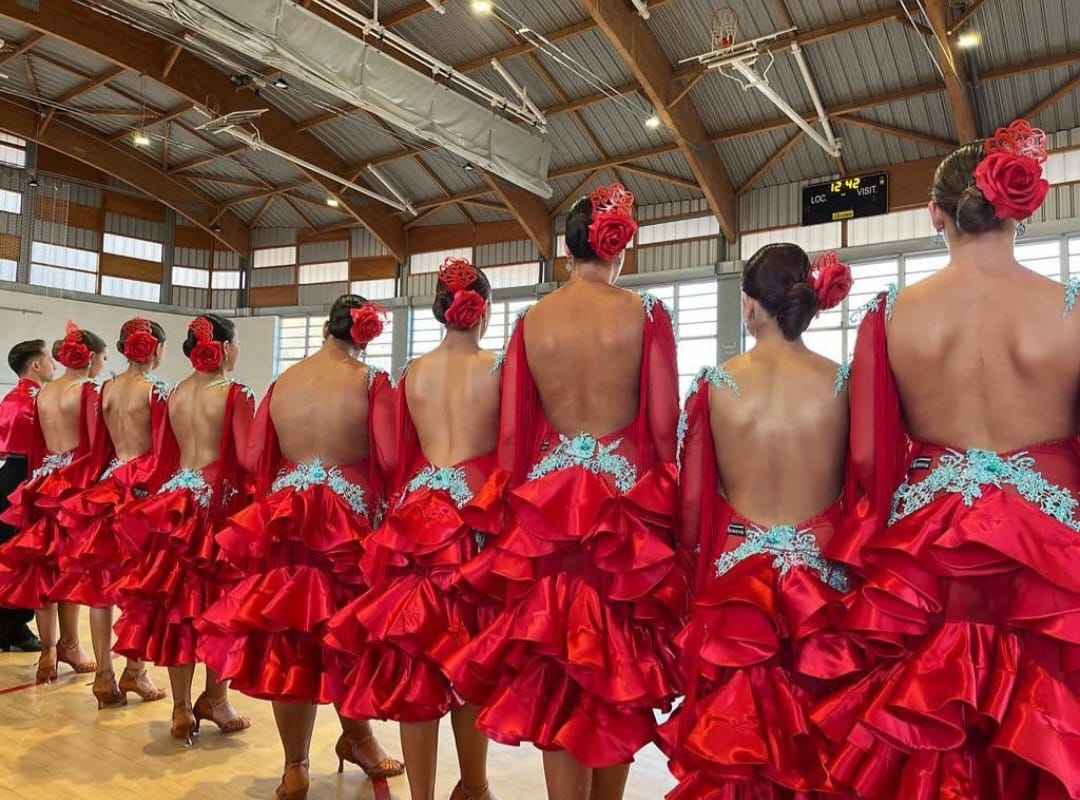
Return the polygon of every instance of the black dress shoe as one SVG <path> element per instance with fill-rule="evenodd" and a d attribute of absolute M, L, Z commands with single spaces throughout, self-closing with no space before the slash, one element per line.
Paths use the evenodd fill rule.
<path fill-rule="evenodd" d="M 41 652 L 42 648 L 41 643 L 38 637 L 31 633 L 17 641 L 4 643 L 3 651 L 18 652 Z"/>

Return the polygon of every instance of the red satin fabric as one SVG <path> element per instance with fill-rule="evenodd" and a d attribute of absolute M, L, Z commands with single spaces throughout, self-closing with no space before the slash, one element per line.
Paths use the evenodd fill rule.
<path fill-rule="evenodd" d="M 857 684 L 821 702 L 812 716 L 831 743 L 830 773 L 835 781 L 872 800 L 899 797 L 928 800 L 944 797 L 985 800 L 1080 798 L 1080 549 L 1076 533 L 1006 487 L 982 486 L 982 495 L 966 506 L 960 494 L 945 494 L 886 528 L 890 501 L 875 485 L 900 484 L 904 471 L 878 457 L 864 463 L 861 499 L 848 524 L 835 537 L 826 555 L 846 561 L 866 576 L 863 586 L 851 596 L 845 627 L 880 663 Z M 883 312 L 873 312 L 864 323 L 856 350 L 866 369 L 853 371 L 852 407 L 868 415 L 896 400 L 887 365 Z M 1026 448 L 1043 477 L 1080 497 L 1080 442 L 1074 440 Z M 931 470 L 945 449 L 911 442 L 906 451 L 911 458 L 928 458 Z M 910 477 L 915 483 L 927 476 L 926 464 L 913 464 Z M 893 438 L 905 437 L 898 416 L 891 423 Z"/>
<path fill-rule="evenodd" d="M 385 374 L 377 375 L 369 392 L 368 430 L 371 454 L 361 463 L 336 467 L 348 481 L 362 488 L 369 516 L 358 515 L 341 496 L 322 483 L 300 490 L 290 487 L 270 491 L 275 477 L 298 466 L 282 457 L 269 410 L 274 386 L 261 403 L 250 440 L 248 460 L 256 462 L 257 500 L 231 518 L 216 537 L 224 558 L 246 577 L 203 613 L 197 624 L 199 657 L 238 690 L 252 697 L 289 702 L 337 703 L 342 699 L 344 674 L 351 667 L 324 641 L 328 622 L 339 609 L 366 590 L 360 562 L 373 518 L 384 498 L 386 421 L 392 405 L 390 384 Z"/>
<path fill-rule="evenodd" d="M 491 619 L 494 611 L 459 581 L 460 569 L 478 553 L 474 533 L 497 530 L 497 491 L 485 485 L 494 464 L 490 454 L 458 464 L 474 497 L 460 510 L 447 492 L 426 487 L 406 494 L 368 541 L 364 564 L 372 589 L 343 608 L 329 624 L 328 642 L 348 660 L 360 659 L 347 675 L 341 710 L 346 716 L 413 722 L 437 719 L 463 703 L 443 671 L 444 661 L 477 634 L 481 618 Z M 383 685 L 371 668 L 385 669 L 376 659 L 363 657 L 370 648 L 393 651 L 392 659 L 407 668 L 407 679 L 395 682 L 409 686 Z"/>
<path fill-rule="evenodd" d="M 11 506 L 3 513 L 3 521 L 22 531 L 0 548 L 0 605 L 27 608 L 40 608 L 55 601 L 81 602 L 69 595 L 74 592 L 75 581 L 65 574 L 69 555 L 78 532 L 60 523 L 61 505 L 90 486 L 103 469 L 107 454 L 100 441 L 101 430 L 98 387 L 88 380 L 82 387 L 79 440 L 68 465 L 34 478 L 33 471 L 41 466 L 48 453 L 40 425 L 35 418 L 29 458 L 31 477 L 17 489 L 10 499 Z"/>
<path fill-rule="evenodd" d="M 25 378 L 20 378 L 15 387 L 0 400 L 0 457 L 9 454 L 28 456 L 32 446 L 36 421 L 36 395 L 39 389 L 39 385 Z"/>
<path fill-rule="evenodd" d="M 477 725 L 491 738 L 510 745 L 530 741 L 543 750 L 564 749 L 589 768 L 631 762 L 635 752 L 652 739 L 655 729 L 654 707 L 666 707 L 678 692 L 672 639 L 685 602 L 686 578 L 676 566 L 672 529 L 675 496 L 674 435 L 678 406 L 673 334 L 667 313 L 657 304 L 646 317 L 639 417 L 622 431 L 601 438 L 603 446 L 622 440 L 615 451 L 636 468 L 638 481 L 623 494 L 610 477 L 573 466 L 529 481 L 529 470 L 559 443 L 558 436 L 546 419 L 528 367 L 522 319 L 513 335 L 503 370 L 503 417 L 500 432 L 499 464 L 510 483 L 507 527 L 475 558 L 463 566 L 462 576 L 468 584 L 505 605 L 499 616 L 445 664 L 460 695 L 481 707 Z"/>
<path fill-rule="evenodd" d="M 197 661 L 195 620 L 240 577 L 222 557 L 214 536 L 228 515 L 249 504 L 251 493 L 250 479 L 237 461 L 237 445 L 244 440 L 253 415 L 253 404 L 245 387 L 236 383 L 229 389 L 218 459 L 199 470 L 213 492 L 208 506 L 201 505 L 190 490 L 183 488 L 168 489 L 124 506 L 120 522 L 133 551 L 140 555 L 106 592 L 118 598 L 123 611 L 115 626 L 117 638 L 114 651 L 126 657 L 150 661 L 160 666 L 180 666 Z M 158 456 L 159 476 L 165 484 L 178 466 L 178 449 L 171 430 L 166 430 L 154 448 Z"/>

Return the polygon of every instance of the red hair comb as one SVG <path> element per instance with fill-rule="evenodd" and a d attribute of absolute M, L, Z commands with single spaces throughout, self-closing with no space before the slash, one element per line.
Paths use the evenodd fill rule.
<path fill-rule="evenodd" d="M 466 258 L 449 257 L 444 260 L 438 271 L 438 279 L 446 285 L 449 290 L 453 293 L 466 289 L 474 283 L 479 277 L 477 270 Z"/>
<path fill-rule="evenodd" d="M 615 183 L 600 187 L 592 192 L 590 196 L 594 216 L 614 210 L 621 210 L 627 213 L 632 211 L 635 199 L 633 194 L 620 183 Z"/>
<path fill-rule="evenodd" d="M 194 319 L 189 327 L 198 342 L 208 342 L 213 340 L 213 327 L 209 320 L 201 316 Z"/>
<path fill-rule="evenodd" d="M 1006 127 L 998 128 L 994 135 L 985 141 L 985 147 L 988 154 L 995 153 L 1013 154 L 1030 157 L 1041 163 L 1047 161 L 1046 149 L 1047 137 L 1043 130 L 1032 127 L 1028 121 L 1023 119 L 1018 119 Z"/>

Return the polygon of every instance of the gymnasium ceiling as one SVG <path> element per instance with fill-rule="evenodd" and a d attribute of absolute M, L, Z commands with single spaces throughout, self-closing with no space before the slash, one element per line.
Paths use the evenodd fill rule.
<path fill-rule="evenodd" d="M 233 247 L 242 247 L 251 226 L 279 226 L 324 231 L 364 224 L 400 258 L 407 252 L 407 231 L 417 226 L 460 226 L 463 232 L 516 219 L 544 253 L 550 250 L 551 219 L 575 197 L 600 183 L 620 179 L 644 205 L 705 198 L 731 236 L 737 197 L 751 188 L 796 182 L 939 156 L 960 139 L 975 138 L 1021 114 L 1051 132 L 1080 126 L 1080 3 L 1076 0 L 905 0 L 911 19 L 899 0 L 728 0 L 740 16 L 740 40 L 796 28 L 776 44 L 770 81 L 806 119 L 814 119 L 812 103 L 788 46 L 797 40 L 842 146 L 840 159 L 830 157 L 764 98 L 714 71 L 679 61 L 711 49 L 708 23 L 722 0 L 649 0 L 650 19 L 642 23 L 629 0 L 495 0 L 561 51 L 534 48 L 495 15 L 474 14 L 470 0 L 443 0 L 444 15 L 423 0 L 379 0 L 380 21 L 410 42 L 495 91 L 507 88 L 488 63 L 495 55 L 547 116 L 554 195 L 547 201 L 512 188 L 456 158 L 306 85 L 302 75 L 283 74 L 241 56 L 216 58 L 200 46 L 200 35 L 114 0 L 0 0 L 0 129 L 68 153 L 163 200 Z M 283 158 L 195 129 L 207 119 L 195 105 L 226 111 L 269 107 L 257 124 L 264 140 L 334 174 L 358 180 L 367 164 L 375 164 L 414 202 L 416 218 L 346 191 L 323 175 L 302 170 Z M 938 71 L 941 41 L 947 42 L 959 72 Z M 958 33 L 978 32 L 981 44 L 965 51 L 955 47 Z M 655 109 L 664 124 L 653 130 L 641 124 Z M 343 0 L 369 16 L 372 0 Z M 341 198 L 337 208 L 326 204 L 329 193 Z M 252 79 L 237 89 L 238 73 Z M 598 92 L 596 78 L 612 88 Z"/>

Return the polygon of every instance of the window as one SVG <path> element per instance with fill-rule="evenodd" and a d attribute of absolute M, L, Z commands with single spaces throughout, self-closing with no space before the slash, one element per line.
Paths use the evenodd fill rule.
<path fill-rule="evenodd" d="M 1080 148 L 1065 151 L 1049 153 L 1045 166 L 1045 177 L 1052 184 L 1059 184 L 1080 181 Z"/>
<path fill-rule="evenodd" d="M 97 287 L 98 254 L 96 252 L 33 241 L 31 249 L 30 283 L 39 286 L 91 293 L 95 292 Z"/>
<path fill-rule="evenodd" d="M 211 288 L 216 290 L 227 289 L 240 289 L 240 271 L 222 270 L 214 270 L 211 274 Z"/>
<path fill-rule="evenodd" d="M 718 340 L 717 335 L 718 313 L 718 280 L 711 278 L 705 280 L 648 287 L 648 291 L 658 297 L 672 311 L 677 350 L 677 362 L 681 392 L 685 393 L 697 372 L 703 365 L 716 365 L 718 358 Z"/>
<path fill-rule="evenodd" d="M 755 252 L 766 244 L 790 242 L 798 245 L 809 253 L 841 248 L 841 222 L 804 227 L 798 226 L 758 232 L 741 233 L 740 258 L 747 261 Z"/>
<path fill-rule="evenodd" d="M 350 293 L 357 294 L 370 300 L 387 300 L 396 296 L 396 278 L 385 278 L 360 281 L 353 281 L 350 285 Z"/>
<path fill-rule="evenodd" d="M 0 133 L 0 162 L 17 167 L 25 167 L 26 163 L 26 141 L 20 138 L 4 133 Z"/>
<path fill-rule="evenodd" d="M 1080 277 L 1080 236 L 1071 236 L 1068 241 L 1068 269 L 1070 277 Z"/>
<path fill-rule="evenodd" d="M 323 328 L 326 318 L 320 315 L 305 315 L 296 317 L 282 317 L 279 322 L 278 348 L 275 377 L 297 362 L 319 350 L 323 343 Z M 391 358 L 393 335 L 394 314 L 390 312 L 382 334 L 370 344 L 365 355 L 365 362 L 369 365 L 389 372 L 392 367 Z"/>
<path fill-rule="evenodd" d="M 500 289 L 536 285 L 540 279 L 540 270 L 538 261 L 519 264 L 484 268 L 484 272 L 487 276 L 493 289 Z"/>
<path fill-rule="evenodd" d="M 533 305 L 533 301 L 493 302 L 490 321 L 484 336 L 481 341 L 481 347 L 492 350 L 501 351 L 506 349 L 516 321 L 521 312 Z"/>
<path fill-rule="evenodd" d="M 349 280 L 349 265 L 347 261 L 331 262 L 299 265 L 299 284 L 314 284 L 344 282 Z"/>
<path fill-rule="evenodd" d="M 8 281 L 12 282 L 16 281 L 17 275 L 17 262 L 9 259 L 0 259 L 0 281 Z"/>
<path fill-rule="evenodd" d="M 31 264 L 30 279 L 31 284 L 45 287 L 90 293 L 94 293 L 96 289 L 97 278 L 95 274 L 35 264 Z"/>
<path fill-rule="evenodd" d="M 255 269 L 270 267 L 291 266 L 296 264 L 297 258 L 297 250 L 294 245 L 283 247 L 255 249 L 252 255 L 252 264 Z"/>
<path fill-rule="evenodd" d="M 410 256 L 409 265 L 411 274 L 417 274 L 437 271 L 439 267 L 446 258 L 463 258 L 472 261 L 474 256 L 471 248 L 462 248 L 455 250 L 429 252 Z"/>
<path fill-rule="evenodd" d="M 720 233 L 719 221 L 714 215 L 676 220 L 652 224 L 645 224 L 640 227 L 637 236 L 637 242 L 638 246 L 667 242 L 674 242 L 697 238 L 717 237 Z"/>
<path fill-rule="evenodd" d="M 411 325 L 408 358 L 412 359 L 431 351 L 439 344 L 443 336 L 443 327 L 428 310 L 412 306 L 410 310 Z"/>
<path fill-rule="evenodd" d="M 146 282 L 108 276 L 102 276 L 100 292 L 102 295 L 148 302 L 159 302 L 160 296 L 160 286 L 155 283 Z"/>
<path fill-rule="evenodd" d="M 161 243 L 142 239 L 106 233 L 103 238 L 103 252 L 135 259 L 161 263 L 163 247 Z"/>
<path fill-rule="evenodd" d="M 0 211 L 15 214 L 20 214 L 22 207 L 22 197 L 21 193 L 5 189 L 0 189 Z"/>
<path fill-rule="evenodd" d="M 931 237 L 933 233 L 931 221 L 925 208 L 918 208 L 847 221 L 847 242 L 849 247 Z"/>
<path fill-rule="evenodd" d="M 181 286 L 193 288 L 200 288 L 204 289 L 209 288 L 210 282 L 210 271 L 203 269 L 199 269 L 187 267 L 173 267 L 172 274 L 172 284 L 175 286 Z"/>
<path fill-rule="evenodd" d="M 1022 264 L 1028 268 L 1042 275 L 1058 280 L 1063 279 L 1063 262 L 1060 239 L 1055 238 L 1050 240 L 1020 241 L 1015 248 L 1015 257 Z"/>

